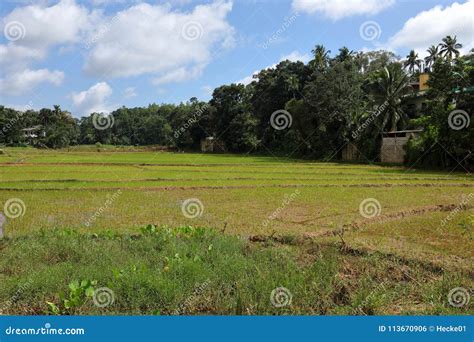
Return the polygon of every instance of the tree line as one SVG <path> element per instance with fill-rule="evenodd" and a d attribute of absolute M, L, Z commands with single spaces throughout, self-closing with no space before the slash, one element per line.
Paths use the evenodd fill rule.
<path fill-rule="evenodd" d="M 222 142 L 228 151 L 239 153 L 256 153 L 333 160 L 341 158 L 342 147 L 350 143 L 355 145 L 367 161 L 378 161 L 382 132 L 413 129 L 423 129 L 422 133 L 416 138 L 411 139 L 407 147 L 407 163 L 442 168 L 456 167 L 473 168 L 474 130 L 470 124 L 470 116 L 474 108 L 474 51 L 462 56 L 459 50 L 462 46 L 455 37 L 447 36 L 439 45 L 429 47 L 427 57 L 422 61 L 413 50 L 403 59 L 388 51 L 353 52 L 344 46 L 334 55 L 322 45 L 316 45 L 312 52 L 312 59 L 307 63 L 286 60 L 253 76 L 253 80 L 249 85 L 237 84 L 224 85 L 215 89 L 209 102 L 198 101 L 195 97 L 181 104 L 151 104 L 146 107 L 127 108 L 122 106 L 109 114 L 93 113 L 78 120 L 58 106 L 48 109 L 19 111 L 0 106 L 0 144 L 19 146 L 29 143 L 22 129 L 40 125 L 45 133 L 33 141 L 39 147 L 58 148 L 80 144 L 147 145 L 161 145 L 183 150 L 198 150 L 201 139 L 212 136 Z M 428 72 L 427 91 L 423 93 L 417 92 L 415 82 L 421 72 Z M 414 100 L 423 96 L 423 107 L 413 106 Z"/>

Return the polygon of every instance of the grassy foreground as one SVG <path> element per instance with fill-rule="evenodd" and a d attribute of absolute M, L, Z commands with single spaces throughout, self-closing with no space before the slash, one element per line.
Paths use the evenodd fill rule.
<path fill-rule="evenodd" d="M 472 312 L 472 305 L 461 308 L 449 306 L 446 295 L 452 287 L 472 285 L 467 274 L 451 272 L 416 262 L 410 262 L 378 253 L 369 254 L 333 243 L 321 243 L 293 236 L 263 237 L 250 239 L 225 235 L 218 231 L 202 228 L 183 227 L 172 229 L 165 227 L 159 228 L 149 225 L 136 234 L 95 233 L 81 234 L 74 230 L 55 229 L 38 232 L 33 235 L 0 240 L 0 304 L 0 314 L 172 314 L 304 314 L 464 314 Z M 107 287 L 109 298 L 96 298 L 94 292 L 103 287 Z"/>

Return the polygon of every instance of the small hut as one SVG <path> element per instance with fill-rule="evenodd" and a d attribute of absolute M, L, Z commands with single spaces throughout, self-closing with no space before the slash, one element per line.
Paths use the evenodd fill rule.
<path fill-rule="evenodd" d="M 382 134 L 381 161 L 384 163 L 392 163 L 403 164 L 406 152 L 404 148 L 410 138 L 418 136 L 422 130 L 406 130 L 400 131 L 385 132 Z"/>

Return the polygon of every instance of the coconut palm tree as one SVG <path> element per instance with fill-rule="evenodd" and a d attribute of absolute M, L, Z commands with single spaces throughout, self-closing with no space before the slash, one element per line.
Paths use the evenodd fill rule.
<path fill-rule="evenodd" d="M 300 84 L 298 78 L 294 75 L 292 75 L 286 79 L 287 86 L 287 90 L 291 92 L 293 96 L 293 98 L 296 98 L 296 92 L 300 91 L 299 90 Z"/>
<path fill-rule="evenodd" d="M 329 55 L 331 52 L 330 50 L 326 50 L 326 48 L 322 45 L 317 45 L 316 44 L 315 49 L 312 50 L 313 56 L 314 54 L 314 59 L 312 64 L 319 70 L 323 69 L 327 66 L 329 59 Z"/>
<path fill-rule="evenodd" d="M 463 44 L 457 43 L 457 38 L 456 36 L 452 37 L 449 35 L 442 39 L 442 43 L 439 44 L 440 50 L 439 54 L 444 57 L 446 57 L 450 62 L 452 59 L 453 55 L 457 58 L 460 54 L 459 49 L 461 49 Z"/>
<path fill-rule="evenodd" d="M 339 53 L 336 57 L 337 60 L 341 62 L 343 62 L 352 58 L 354 54 L 354 52 L 353 50 L 349 50 L 346 46 L 343 47 L 339 49 Z"/>
<path fill-rule="evenodd" d="M 412 74 L 414 74 L 415 68 L 418 67 L 418 69 L 419 69 L 421 65 L 421 61 L 422 60 L 418 59 L 418 54 L 413 50 L 411 50 L 409 54 L 405 57 L 407 58 L 403 65 L 406 67 L 408 67 L 409 72 Z"/>
<path fill-rule="evenodd" d="M 425 63 L 426 67 L 430 69 L 431 67 L 431 65 L 433 65 L 438 57 L 439 57 L 438 46 L 432 45 L 426 51 L 428 52 L 428 56 L 425 57 Z"/>
<path fill-rule="evenodd" d="M 396 63 L 390 64 L 378 73 L 376 80 L 369 85 L 369 91 L 378 105 L 377 114 L 383 130 L 389 129 L 391 131 L 395 131 L 399 122 L 405 123 L 408 119 L 407 115 L 402 111 L 401 104 L 403 96 L 409 93 L 411 89 L 409 83 L 411 78 L 405 73 L 400 64 Z"/>

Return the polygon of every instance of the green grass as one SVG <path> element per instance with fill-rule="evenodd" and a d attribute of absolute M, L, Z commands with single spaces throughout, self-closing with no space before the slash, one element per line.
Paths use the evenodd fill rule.
<path fill-rule="evenodd" d="M 127 235 L 109 232 L 102 234 L 80 234 L 73 230 L 51 230 L 24 237 L 0 241 L 2 256 L 0 260 L 0 302 L 9 302 L 2 310 L 4 314 L 51 314 L 47 302 L 53 303 L 61 314 L 283 314 L 439 314 L 460 314 L 469 312 L 470 307 L 458 309 L 448 306 L 446 292 L 459 285 L 469 286 L 469 280 L 451 272 L 435 271 L 416 263 L 407 263 L 380 255 L 355 255 L 349 252 L 343 252 L 335 245 L 323 245 L 291 239 L 285 244 L 270 240 L 263 244 L 253 243 L 238 237 L 227 236 L 210 229 L 185 227 L 171 229 L 164 227 Z M 64 308 L 62 297 L 69 298 L 71 289 L 67 286 L 75 281 L 96 281 L 95 289 L 107 286 L 114 294 L 114 303 L 104 308 L 96 307 L 92 299 L 83 295 L 78 306 Z M 283 307 L 274 307 L 270 299 L 272 290 L 283 286 L 292 294 L 291 304 Z"/>
<path fill-rule="evenodd" d="M 135 147 L 126 148 L 82 146 L 65 150 L 53 151 L 28 148 L 6 148 L 0 158 L 0 211 L 9 199 L 20 199 L 25 205 L 22 217 L 8 218 L 3 227 L 7 240 L 2 241 L 0 279 L 0 304 L 15 292 L 31 273 L 38 288 L 26 299 L 30 306 L 19 301 L 13 312 L 44 312 L 45 301 L 59 301 L 58 294 L 75 280 L 97 280 L 103 286 L 120 283 L 109 270 L 141 269 L 147 272 L 128 277 L 128 287 L 115 289 L 123 301 L 104 313 L 128 312 L 151 313 L 157 311 L 170 314 L 197 283 L 210 279 L 215 286 L 202 313 L 287 313 L 302 314 L 335 313 L 463 313 L 458 308 L 446 308 L 445 300 L 450 288 L 462 286 L 472 289 L 473 237 L 474 198 L 465 202 L 474 191 L 474 178 L 467 173 L 420 170 L 395 166 L 363 165 L 225 154 L 173 153 Z M 196 226 L 225 232 L 206 236 L 205 242 L 225 246 L 212 255 L 218 264 L 186 264 L 186 272 L 163 274 L 151 266 L 172 255 L 173 247 L 183 256 L 188 250 L 207 249 L 200 241 L 177 239 L 165 243 L 166 253 L 156 249 L 156 236 L 143 236 L 136 240 L 128 238 L 149 223 L 168 227 Z M 292 307 L 279 310 L 269 306 L 269 292 L 278 285 L 291 287 L 296 297 Z M 264 246 L 247 242 L 256 235 L 292 242 L 309 237 L 317 247 L 288 243 Z M 375 198 L 381 205 L 380 215 L 374 219 L 367 219 L 360 215 L 359 206 L 366 198 Z M 202 215 L 192 218 L 183 215 L 182 204 L 193 197 L 199 199 L 203 206 Z M 402 280 L 391 279 L 390 271 L 409 266 L 413 279 L 410 289 Z M 353 254 L 340 251 L 340 239 L 331 234 L 343 227 L 347 228 L 343 237 L 346 250 L 355 250 Z M 466 203 L 445 226 L 441 222 L 461 203 Z M 103 313 L 89 304 L 80 313 Z M 118 238 L 91 238 L 92 234 L 106 234 L 107 231 Z M 323 252 L 323 259 L 306 251 L 314 248 Z M 243 291 L 236 298 L 234 281 Z M 346 263 L 356 270 L 354 274 L 347 274 Z M 350 292 L 349 299 L 337 291 Z M 344 285 L 334 282 L 342 276 Z M 136 290 L 137 298 L 133 297 L 131 288 Z M 76 232 L 65 236 L 65 231 Z M 201 313 L 196 307 L 192 313 Z"/>

